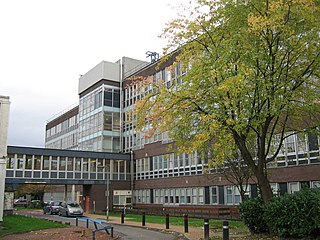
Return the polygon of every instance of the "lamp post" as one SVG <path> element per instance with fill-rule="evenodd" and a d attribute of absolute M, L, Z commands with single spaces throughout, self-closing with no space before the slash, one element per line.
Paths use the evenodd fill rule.
<path fill-rule="evenodd" d="M 104 173 L 106 176 L 106 190 L 105 194 L 106 198 L 106 219 L 108 223 L 109 219 L 109 192 L 110 176 L 110 172 L 111 171 L 107 172 L 107 165 L 105 166 L 98 166 L 98 168 L 102 168 L 104 169 Z"/>
<path fill-rule="evenodd" d="M 107 203 L 106 210 L 106 218 L 108 223 L 109 219 L 109 178 L 110 180 L 109 176 L 110 172 L 105 175 L 107 175 L 107 179 L 106 192 L 106 205 Z"/>

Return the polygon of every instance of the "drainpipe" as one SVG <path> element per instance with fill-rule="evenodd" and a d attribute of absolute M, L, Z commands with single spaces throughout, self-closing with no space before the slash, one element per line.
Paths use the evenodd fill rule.
<path fill-rule="evenodd" d="M 130 162 L 131 166 L 130 164 L 131 172 L 131 209 L 133 206 L 133 202 L 134 198 L 133 195 L 133 191 L 134 175 L 134 163 L 133 152 L 131 149 L 130 154 Z"/>

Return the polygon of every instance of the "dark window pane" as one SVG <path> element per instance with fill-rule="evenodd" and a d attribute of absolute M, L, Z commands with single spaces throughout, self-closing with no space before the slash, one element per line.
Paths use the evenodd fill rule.
<path fill-rule="evenodd" d="M 318 144 L 317 135 L 311 134 L 312 133 L 308 133 L 308 139 L 309 147 L 309 151 L 311 151 L 318 150 L 319 148 Z"/>

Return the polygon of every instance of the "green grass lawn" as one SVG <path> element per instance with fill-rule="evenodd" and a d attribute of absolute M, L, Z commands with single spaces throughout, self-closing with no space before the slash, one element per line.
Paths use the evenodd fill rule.
<path fill-rule="evenodd" d="M 146 215 L 145 219 L 146 223 L 154 223 L 161 224 L 165 225 L 165 220 L 166 222 L 165 216 L 160 216 Z M 188 221 L 188 226 L 193 227 L 203 227 L 204 223 L 204 219 L 193 218 L 189 218 Z M 245 225 L 242 221 L 229 221 L 229 224 L 230 228 L 243 229 L 247 232 L 247 229 Z M 126 221 L 142 222 L 142 215 L 132 214 L 127 214 L 125 215 Z M 170 225 L 174 225 L 183 226 L 184 224 L 184 218 L 182 217 L 170 217 L 169 220 L 170 221 Z M 217 228 L 222 229 L 223 221 L 221 220 L 210 220 L 209 223 L 211 228 Z M 121 213 L 110 213 L 109 216 L 121 217 Z M 100 215 L 106 215 L 104 214 L 106 213 L 102 214 Z"/>
<path fill-rule="evenodd" d="M 52 222 L 45 220 L 33 218 L 26 217 L 24 216 L 13 215 L 11 216 L 4 216 L 2 226 L 6 228 L 7 229 L 1 230 L 0 231 L 0 236 L 8 235 L 9 234 L 26 232 L 34 230 L 53 228 L 67 227 L 66 226 L 66 225 L 59 223 Z"/>

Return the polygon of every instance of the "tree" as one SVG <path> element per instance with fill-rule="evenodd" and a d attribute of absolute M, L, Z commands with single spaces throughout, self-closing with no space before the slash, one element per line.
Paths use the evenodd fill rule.
<path fill-rule="evenodd" d="M 45 193 L 48 187 L 48 185 L 44 184 L 23 184 L 19 186 L 17 190 L 19 196 L 25 195 L 28 194 L 32 195 L 33 198 L 37 200 L 43 200 L 44 193 Z"/>
<path fill-rule="evenodd" d="M 229 182 L 235 185 L 239 192 L 241 197 L 242 201 L 246 201 L 246 194 L 248 190 L 248 186 L 249 180 L 252 176 L 252 174 L 250 170 L 243 160 L 242 161 L 241 156 L 234 156 L 237 158 L 231 159 L 225 159 L 223 164 L 218 164 L 217 167 L 218 172 L 222 174 Z"/>
<path fill-rule="evenodd" d="M 168 131 L 170 136 L 174 139 L 178 151 L 197 151 L 209 153 L 213 161 L 220 163 L 231 157 L 234 151 L 239 151 L 245 164 L 249 167 L 257 181 L 264 203 L 273 197 L 266 170 L 267 163 L 274 161 L 288 132 L 306 131 L 315 128 L 318 123 L 319 97 L 320 21 L 319 0 L 198 0 L 188 10 L 190 15 L 181 15 L 179 19 L 173 20 L 164 31 L 164 35 L 169 41 L 164 60 L 171 57 L 172 50 L 179 53 L 176 60 L 187 71 L 181 85 L 173 84 L 169 87 L 161 81 L 150 81 L 150 77 L 141 84 L 151 84 L 154 90 L 136 104 L 137 127 L 151 134 Z"/>

